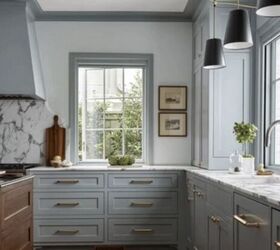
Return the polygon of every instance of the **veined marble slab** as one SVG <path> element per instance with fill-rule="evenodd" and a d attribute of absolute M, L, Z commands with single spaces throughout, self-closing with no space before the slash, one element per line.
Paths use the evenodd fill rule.
<path fill-rule="evenodd" d="M 1 100 L 0 103 L 0 163 L 39 163 L 43 164 L 44 160 L 44 155 L 45 129 L 51 126 L 53 119 L 53 114 L 49 110 L 44 102 L 31 100 Z"/>

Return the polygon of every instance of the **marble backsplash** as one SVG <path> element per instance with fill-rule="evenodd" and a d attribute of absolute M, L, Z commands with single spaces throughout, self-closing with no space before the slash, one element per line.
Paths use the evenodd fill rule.
<path fill-rule="evenodd" d="M 45 129 L 53 124 L 53 114 L 44 102 L 31 100 L 0 100 L 0 163 L 39 163 L 43 164 L 45 160 L 44 156 L 45 152 Z"/>

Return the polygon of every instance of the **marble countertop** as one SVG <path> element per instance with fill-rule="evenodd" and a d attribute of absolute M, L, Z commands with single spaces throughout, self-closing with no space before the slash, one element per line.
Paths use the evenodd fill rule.
<path fill-rule="evenodd" d="M 97 165 L 93 166 L 87 165 L 84 166 L 81 165 L 77 166 L 73 166 L 65 168 L 41 167 L 31 169 L 31 173 L 35 171 L 45 172 L 48 171 L 116 171 L 122 171 L 126 172 L 131 171 L 147 171 L 151 170 L 166 171 L 180 171 L 178 170 L 186 171 L 215 182 L 219 184 L 225 185 L 234 189 L 235 190 L 245 193 L 251 196 L 270 203 L 274 205 L 280 206 L 280 175 L 275 174 L 271 176 L 262 176 L 243 174 L 230 174 L 226 171 L 220 171 L 201 169 L 196 167 L 190 166 L 183 166 L 167 165 L 163 166 L 155 165 L 148 165 L 128 167 L 124 168 L 120 167 L 112 167 L 105 165 Z"/>
<path fill-rule="evenodd" d="M 34 177 L 30 175 L 26 175 L 28 176 L 24 176 L 12 179 L 4 179 L 0 177 L 0 189 L 5 187 L 8 186 L 21 182 L 26 180 L 31 179 Z"/>
<path fill-rule="evenodd" d="M 230 187 L 237 191 L 244 193 L 263 201 L 280 207 L 280 175 L 274 174 L 271 176 L 261 176 L 250 174 L 252 175 L 246 174 L 231 174 L 226 171 L 213 171 L 198 169 L 190 169 L 186 171 L 188 171 L 205 178 L 215 182 L 219 184 L 225 185 Z"/>

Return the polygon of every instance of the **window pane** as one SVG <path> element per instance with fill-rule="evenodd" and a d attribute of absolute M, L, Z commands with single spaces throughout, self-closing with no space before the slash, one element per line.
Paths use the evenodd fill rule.
<path fill-rule="evenodd" d="M 101 131 L 86 131 L 86 159 L 83 160 L 103 159 L 103 132 Z"/>
<path fill-rule="evenodd" d="M 112 131 L 106 131 L 105 134 L 105 157 L 106 159 L 111 156 L 114 155 L 121 155 L 122 153 L 122 130 L 116 130 Z"/>
<path fill-rule="evenodd" d="M 103 123 L 104 123 L 103 119 L 104 113 L 104 109 L 105 105 L 103 101 L 90 101 L 92 102 L 87 102 L 87 111 L 86 124 L 86 128 L 89 129 L 99 128 L 103 128 Z"/>
<path fill-rule="evenodd" d="M 124 108 L 124 124 L 125 128 L 142 128 L 142 119 L 143 107 L 143 103 L 142 98 L 127 98 L 129 99 L 125 99 Z"/>
<path fill-rule="evenodd" d="M 280 39 L 278 39 L 276 43 L 276 79 L 279 79 L 280 77 Z"/>
<path fill-rule="evenodd" d="M 136 157 L 138 159 L 142 159 L 142 131 L 140 130 L 128 130 L 126 131 L 125 132 L 125 154 L 132 155 Z"/>
<path fill-rule="evenodd" d="M 124 70 L 124 83 L 125 95 L 129 97 L 134 97 L 138 96 L 138 97 L 142 96 L 143 90 L 143 69 L 135 68 L 128 68 Z"/>
<path fill-rule="evenodd" d="M 85 77 L 87 87 L 86 91 L 88 100 L 89 99 L 94 98 L 102 98 L 104 94 L 104 69 L 86 69 L 86 79 Z"/>
<path fill-rule="evenodd" d="M 108 99 L 110 100 L 106 100 L 105 117 L 106 121 L 105 122 L 105 127 L 108 128 L 122 128 L 122 118 L 123 106 L 122 99 Z"/>
<path fill-rule="evenodd" d="M 121 68 L 113 68 L 111 69 L 106 69 L 105 72 L 105 98 L 109 98 L 122 97 L 123 95 L 123 69 Z"/>

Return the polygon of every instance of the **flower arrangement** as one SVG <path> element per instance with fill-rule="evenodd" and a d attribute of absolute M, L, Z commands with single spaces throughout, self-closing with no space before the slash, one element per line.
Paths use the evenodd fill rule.
<path fill-rule="evenodd" d="M 133 156 L 127 155 L 121 156 L 123 155 L 113 155 L 108 158 L 109 164 L 112 166 L 129 166 L 134 164 L 135 162 L 135 158 Z"/>
<path fill-rule="evenodd" d="M 234 124 L 233 133 L 235 134 L 237 142 L 245 145 L 245 151 L 243 157 L 245 158 L 249 158 L 253 157 L 253 156 L 247 153 L 247 144 L 252 144 L 254 141 L 257 135 L 258 128 L 253 124 L 249 123 L 245 123 L 243 122 L 239 123 L 235 122 Z"/>

